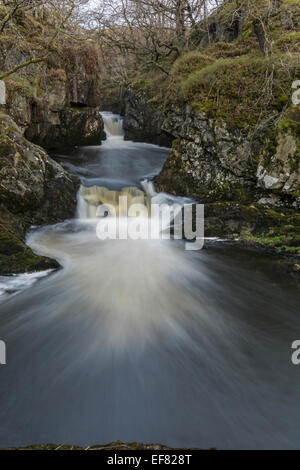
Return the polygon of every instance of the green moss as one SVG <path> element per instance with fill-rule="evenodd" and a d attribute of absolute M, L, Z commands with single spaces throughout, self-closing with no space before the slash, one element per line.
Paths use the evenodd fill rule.
<path fill-rule="evenodd" d="M 280 50 L 285 51 L 287 50 L 291 52 L 295 52 L 300 51 L 300 32 L 298 31 L 293 31 L 288 33 L 281 36 L 275 43 L 275 44 Z"/>
<path fill-rule="evenodd" d="M 28 273 L 50 269 L 56 269 L 60 266 L 55 260 L 35 255 L 30 248 L 25 245 L 24 242 L 13 234 L 9 232 L 2 226 L 0 226 L 0 275 L 8 275 L 22 273 Z"/>
<path fill-rule="evenodd" d="M 284 132 L 291 130 L 292 132 L 300 135 L 300 122 L 291 120 L 286 118 L 282 118 L 278 123 L 278 127 L 279 131 Z"/>
<path fill-rule="evenodd" d="M 283 133 L 289 133 L 293 135 L 296 139 L 300 139 L 300 107 L 294 106 L 292 106 L 286 110 L 277 124 L 278 130 Z"/>
<path fill-rule="evenodd" d="M 274 251 L 291 253 L 296 255 L 300 255 L 300 237 L 299 233 L 294 226 L 286 226 L 279 229 L 278 230 L 278 226 L 267 228 L 267 231 L 261 233 L 245 231 L 241 232 L 241 239 L 248 242 L 255 243 L 262 246 L 276 250 Z"/>
<path fill-rule="evenodd" d="M 181 84 L 184 99 L 192 104 L 197 111 L 204 111 L 211 117 L 225 121 L 230 128 L 238 128 L 247 131 L 252 127 L 256 127 L 258 122 L 273 112 L 282 110 L 286 104 L 286 97 L 291 95 L 291 85 L 299 72 L 297 68 L 298 61 L 289 57 L 276 57 L 268 58 L 249 55 L 241 57 L 222 59 L 216 61 L 212 64 L 198 71 L 191 73 Z M 272 75 L 272 91 L 268 86 L 267 77 Z M 289 70 L 280 63 L 283 59 L 289 63 Z"/>
<path fill-rule="evenodd" d="M 241 203 L 245 203 L 249 198 L 249 196 L 244 188 L 241 187 L 241 188 L 236 189 L 235 192 L 234 196 L 235 200 L 241 202 Z"/>
<path fill-rule="evenodd" d="M 254 222 L 258 222 L 261 216 L 261 214 L 258 208 L 254 206 L 242 206 L 241 209 L 241 213 L 243 218 L 247 221 L 252 223 Z"/>
<path fill-rule="evenodd" d="M 192 51 L 185 54 L 175 61 L 173 65 L 170 73 L 171 77 L 177 81 L 188 75 L 194 71 L 202 69 L 212 63 L 214 59 L 207 54 L 203 54 L 197 51 Z"/>
<path fill-rule="evenodd" d="M 205 49 L 205 53 L 212 56 L 216 59 L 221 59 L 240 56 L 248 54 L 252 52 L 256 49 L 258 49 L 258 46 L 254 38 L 249 39 L 249 33 L 246 37 L 246 35 L 233 42 L 229 43 L 223 42 L 217 42 L 210 45 Z"/>
<path fill-rule="evenodd" d="M 15 146 L 14 143 L 5 138 L 2 138 L 0 141 L 0 158 L 4 158 L 9 156 L 15 150 Z M 5 161 L 4 159 L 4 163 L 6 163 Z"/>
<path fill-rule="evenodd" d="M 276 212 L 278 211 L 273 210 L 269 209 L 271 210 L 266 210 L 266 212 L 265 213 L 267 218 L 271 221 L 279 223 L 284 223 L 285 219 L 285 215 L 282 213 Z"/>

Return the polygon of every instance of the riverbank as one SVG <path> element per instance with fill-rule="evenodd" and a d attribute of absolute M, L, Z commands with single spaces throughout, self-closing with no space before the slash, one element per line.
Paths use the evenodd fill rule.
<path fill-rule="evenodd" d="M 62 444 L 60 445 L 51 444 L 43 445 L 36 445 L 18 448 L 13 448 L 1 449 L 4 450 L 35 450 L 62 451 L 66 450 L 83 451 L 124 451 L 155 450 L 176 450 L 169 447 L 157 444 L 125 443 L 118 441 L 112 443 L 104 445 L 98 445 L 85 447 L 75 446 L 70 446 Z"/>

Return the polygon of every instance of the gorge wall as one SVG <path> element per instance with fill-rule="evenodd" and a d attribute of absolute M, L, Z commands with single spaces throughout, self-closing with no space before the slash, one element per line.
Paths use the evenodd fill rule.
<path fill-rule="evenodd" d="M 43 149 L 25 139 L 21 130 L 8 115 L 0 114 L 0 274 L 4 275 L 36 271 L 59 267 L 58 262 L 37 256 L 25 245 L 25 232 L 32 225 L 39 225 L 47 223 L 53 223 L 73 217 L 77 203 L 76 195 L 79 187 L 79 180 L 65 171 L 61 166 L 51 159 Z"/>
<path fill-rule="evenodd" d="M 20 9 L 0 37 L 0 68 L 2 75 L 35 57 L 45 56 L 45 61 L 38 63 L 31 63 L 4 78 L 6 89 L 6 103 L 0 106 L 0 273 L 5 275 L 36 271 L 58 267 L 58 262 L 37 256 L 25 245 L 25 234 L 30 226 L 59 222 L 73 217 L 76 211 L 79 180 L 71 175 L 52 159 L 42 147 L 52 151 L 82 145 L 100 145 L 104 134 L 104 123 L 99 113 L 102 103 L 100 54 L 96 42 L 83 37 L 79 40 L 72 40 L 72 31 L 67 24 L 63 28 L 63 35 L 55 37 L 57 25 L 46 9 L 42 9 L 42 15 L 33 15 L 31 10 Z M 7 13 L 6 7 L 1 6 L 0 15 L 2 21 Z M 77 35 L 85 35 L 80 30 Z M 52 43 L 51 38 L 57 37 Z"/>
<path fill-rule="evenodd" d="M 105 138 L 103 122 L 99 112 L 102 103 L 100 89 L 101 77 L 97 54 L 97 50 L 90 47 L 86 48 L 81 46 L 79 50 L 75 46 L 71 49 L 65 47 L 60 53 L 50 57 L 41 77 L 40 84 L 36 87 L 30 78 L 38 73 L 36 65 L 28 67 L 22 75 L 9 77 L 5 79 L 7 91 L 7 105 L 1 107 L 3 112 L 9 114 L 23 131 L 29 140 L 50 150 L 79 145 L 93 145 L 100 144 L 102 139 Z M 26 54 L 21 59 L 15 48 L 9 51 L 5 50 L 0 58 L 0 66 L 2 70 L 6 68 L 15 66 L 20 60 L 26 61 Z M 87 60 L 87 54 L 94 54 L 93 69 Z"/>

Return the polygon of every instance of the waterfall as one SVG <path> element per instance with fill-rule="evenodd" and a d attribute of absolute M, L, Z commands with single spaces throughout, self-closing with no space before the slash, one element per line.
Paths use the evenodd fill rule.
<path fill-rule="evenodd" d="M 93 220 L 109 216 L 121 218 L 126 214 L 125 218 L 130 217 L 130 208 L 136 214 L 135 210 L 139 210 L 137 206 L 143 206 L 138 217 L 144 219 L 145 226 L 149 223 L 158 228 L 155 230 L 161 232 L 168 230 L 177 215 L 181 214 L 182 208 L 185 203 L 191 203 L 185 198 L 176 197 L 163 193 L 157 193 L 152 181 L 148 179 L 141 180 L 140 184 L 130 183 L 125 180 L 106 180 L 103 178 L 94 180 L 83 179 L 78 195 L 77 216 L 78 219 L 93 222 Z M 128 148 L 131 151 L 135 148 L 133 142 L 124 142 L 123 129 L 122 127 L 123 123 L 121 116 L 112 113 L 104 111 L 100 113 L 104 121 L 105 129 L 107 140 L 101 148 L 107 151 L 118 152 L 118 155 L 127 154 Z M 107 164 L 117 165 L 120 161 L 120 157 L 114 154 L 112 162 L 107 162 Z M 168 206 L 173 208 L 168 212 Z M 153 211 L 153 205 L 157 206 Z"/>
<path fill-rule="evenodd" d="M 97 218 L 97 208 L 101 205 L 113 206 L 115 209 L 117 217 L 120 212 L 120 197 L 127 197 L 127 202 L 128 208 L 134 204 L 140 204 L 150 209 L 150 203 L 149 199 L 143 190 L 136 187 L 125 187 L 119 190 L 113 190 L 100 186 L 94 186 L 88 187 L 82 185 L 79 192 L 78 199 L 78 208 L 77 210 L 79 219 L 93 219 Z"/>
<path fill-rule="evenodd" d="M 108 112 L 102 111 L 104 112 L 100 112 L 104 122 L 104 130 L 108 139 L 113 138 L 115 138 L 124 139 L 123 124 L 123 120 L 120 115 L 114 114 L 112 112 Z"/>

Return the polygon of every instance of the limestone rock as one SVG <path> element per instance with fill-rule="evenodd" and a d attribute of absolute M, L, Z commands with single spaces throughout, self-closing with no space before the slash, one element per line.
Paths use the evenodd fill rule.
<path fill-rule="evenodd" d="M 164 146 L 171 146 L 171 138 L 167 134 L 163 132 L 162 126 L 163 122 L 163 114 L 158 106 L 152 103 L 148 103 L 146 97 L 141 95 L 137 95 L 134 90 L 128 89 L 123 97 L 125 104 L 125 116 L 123 125 L 125 134 L 125 139 L 142 142 L 147 142 Z"/>
<path fill-rule="evenodd" d="M 44 259 L 44 263 L 23 244 L 26 229 L 31 225 L 57 222 L 73 217 L 76 209 L 77 201 L 76 196 L 79 185 L 79 181 L 74 177 L 68 174 L 60 165 L 53 161 L 43 149 L 31 143 L 25 139 L 20 129 L 8 115 L 0 114 L 0 233 L 2 241 L 10 238 L 10 242 L 3 244 L 0 258 L 0 272 L 6 274 L 39 269 L 42 265 L 47 268 L 57 266 L 57 262 L 51 262 Z"/>
<path fill-rule="evenodd" d="M 276 153 L 269 158 L 268 159 L 264 148 L 261 154 L 257 171 L 258 185 L 264 189 L 269 190 L 279 190 L 285 194 L 292 194 L 300 189 L 300 161 L 296 154 L 297 152 L 297 146 L 295 138 L 289 134 L 279 134 L 277 144 Z"/>

